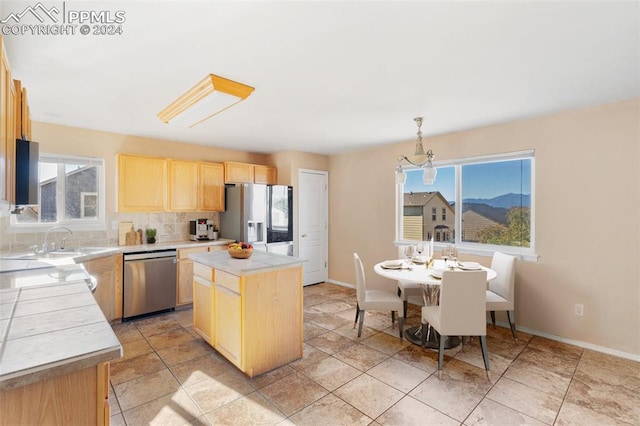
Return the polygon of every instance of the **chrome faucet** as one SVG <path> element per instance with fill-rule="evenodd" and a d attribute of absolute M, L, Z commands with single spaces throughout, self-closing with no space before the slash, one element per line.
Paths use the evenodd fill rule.
<path fill-rule="evenodd" d="M 74 235 L 73 234 L 72 230 L 67 227 L 63 226 L 55 226 L 51 228 L 50 228 L 46 231 L 42 247 L 42 252 L 45 253 L 48 251 L 48 247 L 47 242 L 49 233 L 54 230 L 59 229 L 63 229 L 69 232 L 70 235 Z M 64 237 L 62 240 L 61 249 L 64 249 L 65 239 Z M 53 245 L 53 250 L 55 250 L 55 245 Z"/>

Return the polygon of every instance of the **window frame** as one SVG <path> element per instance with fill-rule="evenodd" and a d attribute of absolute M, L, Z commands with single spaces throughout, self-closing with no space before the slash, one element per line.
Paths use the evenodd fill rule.
<path fill-rule="evenodd" d="M 538 256 L 535 251 L 535 150 L 525 150 L 512 152 L 486 155 L 447 160 L 433 161 L 434 167 L 454 167 L 455 177 L 455 203 L 454 207 L 455 221 L 455 226 L 453 230 L 454 241 L 459 253 L 463 253 L 484 256 L 493 256 L 494 252 L 498 251 L 516 256 L 521 260 L 530 261 L 538 261 Z M 531 161 L 530 228 L 530 247 L 507 246 L 468 242 L 462 241 L 462 216 L 461 212 L 462 204 L 462 167 L 467 165 L 496 162 L 518 160 L 527 159 Z M 404 184 L 396 184 L 396 238 L 395 245 L 400 247 L 415 243 L 415 240 L 403 240 L 403 194 Z M 436 242 L 434 237 L 434 250 L 439 250 L 446 245 L 442 242 Z M 420 170 L 414 166 L 402 166 L 403 171 Z"/>
<path fill-rule="evenodd" d="M 75 231 L 103 231 L 107 229 L 105 177 L 106 171 L 104 158 L 96 157 L 55 154 L 40 152 L 39 161 L 58 165 L 56 192 L 56 222 L 36 222 L 22 223 L 17 221 L 17 215 L 11 215 L 10 222 L 6 230 L 9 233 L 41 232 L 53 226 L 65 226 Z M 64 170 L 64 164 L 77 164 L 79 163 L 88 166 L 98 166 L 97 181 L 97 217 L 69 219 L 65 219 L 65 204 L 66 182 Z M 39 187 L 38 192 L 38 206 L 41 206 L 41 196 Z"/>

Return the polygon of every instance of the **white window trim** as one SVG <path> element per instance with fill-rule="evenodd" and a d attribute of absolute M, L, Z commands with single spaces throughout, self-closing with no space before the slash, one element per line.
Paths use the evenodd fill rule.
<path fill-rule="evenodd" d="M 531 239 L 530 247 L 505 246 L 465 242 L 461 242 L 462 216 L 458 210 L 462 206 L 461 181 L 461 167 L 455 167 L 455 180 L 456 184 L 455 195 L 455 216 L 456 220 L 455 229 L 460 232 L 455 232 L 455 244 L 459 254 L 460 253 L 491 257 L 497 251 L 516 256 L 519 260 L 537 262 L 539 257 L 535 250 L 535 150 L 527 150 L 507 153 L 493 154 L 449 160 L 434 161 L 434 167 L 462 166 L 471 164 L 514 160 L 527 158 L 531 160 L 531 223 L 530 227 Z M 393 244 L 399 247 L 400 255 L 403 246 L 415 244 L 415 241 L 398 239 L 402 234 L 403 184 L 396 184 L 396 240 Z M 434 242 L 434 251 L 442 249 L 446 244 Z M 403 170 L 418 170 L 418 167 L 410 166 L 402 166 Z"/>
<path fill-rule="evenodd" d="M 77 164 L 79 161 L 86 165 L 95 165 L 101 167 L 101 173 L 98 174 L 98 217 L 90 219 L 59 220 L 55 222 L 39 223 L 18 223 L 15 215 L 11 214 L 9 226 L 5 230 L 6 233 L 11 234 L 41 232 L 45 231 L 53 226 L 65 225 L 74 231 L 103 231 L 107 230 L 105 200 L 105 162 L 103 158 L 93 157 L 88 157 L 45 153 L 41 152 L 40 156 L 52 161 L 48 161 L 59 164 Z M 63 199 L 58 195 L 57 200 L 58 204 L 57 208 L 58 212 L 64 211 L 64 205 L 61 205 Z M 65 185 L 64 180 L 57 187 L 58 194 L 63 190 Z M 37 198 L 40 200 L 40 193 Z"/>

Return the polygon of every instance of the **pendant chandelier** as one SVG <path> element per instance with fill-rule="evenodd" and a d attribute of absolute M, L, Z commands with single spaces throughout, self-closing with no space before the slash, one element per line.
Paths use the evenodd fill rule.
<path fill-rule="evenodd" d="M 437 172 L 432 163 L 435 156 L 430 148 L 425 154 L 422 138 L 421 126 L 425 117 L 416 117 L 414 120 L 418 126 L 417 137 L 414 154 L 409 156 L 398 156 L 398 164 L 396 167 L 396 184 L 404 184 L 406 181 L 406 175 L 403 171 L 402 166 L 404 162 L 408 163 L 411 165 L 424 169 L 423 178 L 423 184 L 427 185 L 434 184 Z"/>

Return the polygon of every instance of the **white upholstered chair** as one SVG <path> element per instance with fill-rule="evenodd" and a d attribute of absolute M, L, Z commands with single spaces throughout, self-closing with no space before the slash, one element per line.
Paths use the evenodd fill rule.
<path fill-rule="evenodd" d="M 443 272 L 440 290 L 439 305 L 422 307 L 422 315 L 423 331 L 429 326 L 438 332 L 439 345 L 438 356 L 438 377 L 442 379 L 443 360 L 446 336 L 479 336 L 483 357 L 488 379 L 490 370 L 486 341 L 486 321 L 485 298 L 487 275 L 486 271 L 447 271 Z M 425 345 L 427 333 L 423 333 L 423 346 Z"/>
<path fill-rule="evenodd" d="M 395 313 L 402 313 L 403 305 L 402 300 L 395 294 L 391 291 L 379 290 L 367 290 L 364 271 L 362 263 L 357 253 L 353 254 L 356 276 L 356 290 L 357 306 L 354 324 L 354 328 L 359 319 L 358 337 L 360 338 L 364 321 L 365 311 L 375 310 L 384 311 L 391 311 L 392 321 L 393 325 L 395 322 Z M 403 339 L 403 318 L 398 315 L 399 333 L 400 338 Z"/>
<path fill-rule="evenodd" d="M 491 319 L 494 326 L 495 324 L 495 311 L 506 311 L 514 342 L 518 344 L 515 325 L 514 306 L 514 291 L 515 279 L 516 257 L 499 252 L 495 252 L 492 260 L 491 269 L 497 272 L 497 277 L 489 282 L 489 287 L 486 291 L 486 311 L 490 311 Z"/>
<path fill-rule="evenodd" d="M 405 319 L 407 317 L 408 303 L 411 303 L 416 305 L 423 306 L 424 304 L 422 289 L 417 282 L 398 280 L 398 296 L 402 299 L 403 303 L 403 315 Z"/>

